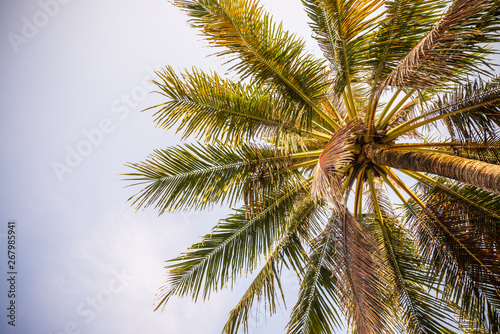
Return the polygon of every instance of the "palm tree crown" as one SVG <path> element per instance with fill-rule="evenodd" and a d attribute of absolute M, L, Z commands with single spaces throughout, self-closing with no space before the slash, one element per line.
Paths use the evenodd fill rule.
<path fill-rule="evenodd" d="M 137 208 L 155 207 L 160 213 L 209 208 L 215 205 L 243 205 L 224 218 L 202 240 L 169 262 L 167 282 L 158 295 L 157 309 L 175 295 L 204 299 L 248 272 L 255 277 L 240 301 L 231 311 L 223 333 L 233 333 L 246 328 L 252 305 L 263 301 L 272 315 L 281 297 L 280 274 L 284 266 L 296 272 L 301 289 L 287 326 L 287 333 L 334 333 L 345 320 L 353 333 L 500 333 L 500 81 L 490 74 L 494 65 L 490 58 L 500 37 L 500 0 L 302 0 L 312 31 L 326 59 L 319 59 L 306 51 L 304 41 L 272 21 L 272 17 L 255 0 L 173 0 L 189 17 L 191 22 L 227 62 L 236 80 L 194 69 L 177 74 L 170 66 L 158 74 L 157 85 L 166 102 L 154 107 L 156 125 L 167 130 L 175 126 L 184 137 L 195 136 L 200 143 L 179 145 L 155 151 L 146 161 L 127 165 L 133 169 L 126 178 L 143 189 L 131 199 Z M 389 198 L 398 198 L 401 205 L 395 209 Z"/>

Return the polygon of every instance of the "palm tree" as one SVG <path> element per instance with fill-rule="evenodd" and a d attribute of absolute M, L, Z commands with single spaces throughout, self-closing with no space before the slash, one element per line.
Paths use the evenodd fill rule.
<path fill-rule="evenodd" d="M 303 40 L 274 23 L 271 16 L 254 0 L 172 0 L 190 16 L 190 22 L 230 66 L 233 79 L 195 69 L 178 73 L 169 67 L 158 73 L 157 85 L 166 102 L 153 107 L 156 125 L 167 130 L 174 127 L 186 137 L 197 137 L 199 142 L 157 150 L 144 162 L 128 164 L 132 169 L 126 179 L 143 187 L 131 200 L 137 208 L 155 207 L 159 213 L 207 209 L 215 205 L 242 206 L 223 219 L 200 241 L 168 263 L 168 279 L 158 295 L 157 310 L 174 295 L 208 299 L 211 293 L 230 285 L 239 277 L 252 273 L 255 278 L 230 314 L 223 333 L 236 333 L 241 327 L 246 328 L 252 306 L 261 301 L 272 316 L 282 297 L 280 275 L 285 267 L 296 272 L 301 289 L 287 326 L 287 333 L 334 333 L 345 320 L 353 333 L 500 333 L 500 82 L 492 74 L 494 47 L 500 38 L 500 0 L 302 0 L 312 31 L 326 59 L 322 60 L 307 52 Z M 390 198 L 397 198 L 400 204 L 393 207 Z"/>

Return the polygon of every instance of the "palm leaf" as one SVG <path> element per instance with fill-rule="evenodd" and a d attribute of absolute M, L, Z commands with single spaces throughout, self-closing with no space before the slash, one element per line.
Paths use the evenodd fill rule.
<path fill-rule="evenodd" d="M 424 258 L 420 257 L 408 231 L 399 225 L 395 217 L 384 216 L 381 223 L 377 215 L 365 214 L 363 219 L 366 224 L 370 225 L 388 254 L 388 264 L 393 272 L 394 282 L 394 305 L 399 307 L 396 314 L 401 321 L 399 325 L 403 327 L 398 331 L 412 334 L 429 333 L 444 333 L 448 334 L 455 333 L 452 329 L 457 327 L 456 321 L 452 316 L 453 310 L 444 303 L 438 296 L 443 293 L 436 284 L 436 278 L 429 274 L 431 266 Z"/>
<path fill-rule="evenodd" d="M 334 333 L 335 329 L 339 327 L 341 323 L 339 316 L 336 310 L 339 304 L 337 288 L 338 280 L 332 276 L 331 268 L 336 266 L 335 259 L 336 261 L 334 238 L 331 230 L 334 223 L 331 219 L 323 231 L 314 241 L 312 245 L 312 254 L 300 287 L 298 301 L 294 307 L 287 328 L 287 333 L 292 334 Z"/>
<path fill-rule="evenodd" d="M 274 243 L 286 233 L 286 218 L 293 210 L 296 199 L 304 196 L 305 184 L 301 184 L 290 190 L 277 193 L 267 199 L 269 204 L 265 208 L 254 206 L 254 214 L 249 216 L 246 209 L 239 209 L 227 218 L 219 222 L 210 234 L 205 235 L 201 242 L 193 245 L 186 252 L 171 260 L 167 267 L 169 274 L 166 284 L 160 291 L 158 298 L 157 308 L 165 304 L 171 296 L 176 295 L 180 296 L 191 295 L 196 301 L 201 292 L 203 299 L 207 299 L 212 291 L 216 291 L 233 283 L 238 276 L 252 271 L 260 257 L 269 253 Z"/>
<path fill-rule="evenodd" d="M 435 101 L 420 111 L 420 115 L 409 120 L 395 127 L 388 132 L 386 137 L 385 142 L 392 140 L 403 134 L 436 121 L 443 120 L 454 140 L 460 142 L 480 143 L 487 140 L 495 138 L 495 134 L 498 132 L 500 121 L 500 111 L 499 107 L 500 99 L 500 88 L 497 79 L 486 83 L 480 81 L 472 82 L 457 86 L 452 92 L 437 97 Z"/>
<path fill-rule="evenodd" d="M 305 198 L 297 206 L 292 215 L 286 219 L 286 234 L 281 238 L 268 257 L 265 264 L 262 268 L 246 291 L 239 303 L 233 309 L 230 313 L 229 318 L 224 328 L 224 333 L 237 333 L 239 327 L 243 324 L 244 331 L 247 332 L 249 312 L 256 299 L 259 302 L 264 299 L 271 315 L 275 312 L 278 301 L 278 294 L 276 291 L 276 285 L 279 289 L 284 302 L 283 295 L 281 291 L 280 274 L 280 264 L 284 264 L 291 268 L 297 272 L 301 271 L 303 267 L 308 261 L 308 256 L 301 243 L 300 239 L 306 233 L 308 238 L 309 230 L 314 230 L 314 226 L 318 224 L 317 209 L 316 204 L 309 198 Z"/>
<path fill-rule="evenodd" d="M 331 201 L 336 201 L 342 197 L 341 188 L 339 185 L 339 177 L 338 173 L 341 168 L 350 163 L 354 159 L 354 155 L 347 148 L 355 143 L 355 135 L 363 126 L 356 120 L 351 120 L 342 127 L 338 129 L 327 144 L 319 157 L 314 176 L 311 192 L 314 198 L 317 200 L 325 198 Z"/>
<path fill-rule="evenodd" d="M 222 78 L 216 74 L 206 74 L 196 69 L 177 75 L 171 67 L 166 67 L 164 71 L 157 73 L 161 81 L 153 81 L 159 88 L 158 92 L 167 98 L 166 102 L 157 106 L 158 110 L 154 114 L 157 126 L 166 130 L 176 125 L 176 132 L 183 132 L 183 138 L 193 135 L 205 141 L 214 141 L 231 142 L 237 144 L 241 142 L 264 137 L 278 140 L 282 137 L 292 137 L 299 139 L 311 132 L 293 122 L 292 115 L 295 111 L 293 105 L 284 106 L 274 99 L 267 89 L 261 86 L 233 82 Z M 287 138 L 287 142 L 294 139 Z"/>
<path fill-rule="evenodd" d="M 493 164 L 500 164 L 500 139 L 493 140 L 488 140 L 484 143 L 480 144 L 465 144 L 454 148 L 455 155 L 466 158 L 471 159 L 478 160 L 486 162 Z"/>
<path fill-rule="evenodd" d="M 368 55 L 369 51 L 365 46 L 371 37 L 366 32 L 372 29 L 378 18 L 376 12 L 384 2 L 380 0 L 371 1 L 361 0 L 302 0 L 311 21 L 310 25 L 325 57 L 329 60 L 335 71 L 333 89 L 336 94 L 343 92 L 345 88 L 350 89 L 351 82 L 356 82 L 360 80 L 364 68 L 363 61 Z"/>
<path fill-rule="evenodd" d="M 431 29 L 439 19 L 445 6 L 446 1 L 426 0 L 395 0 L 384 2 L 385 10 L 383 18 L 380 22 L 379 28 L 369 35 L 371 42 L 365 46 L 370 55 L 366 61 L 366 66 L 371 67 L 372 79 L 371 87 L 378 87 L 383 80 L 395 69 L 397 65 L 418 43 Z"/>
<path fill-rule="evenodd" d="M 383 257 L 371 231 L 347 211 L 345 207 L 339 205 L 335 210 L 335 222 L 330 233 L 334 234 L 334 242 L 339 259 L 335 261 L 335 267 L 330 269 L 337 281 L 342 283 L 339 293 L 340 304 L 347 318 L 349 326 L 361 333 L 369 332 L 384 333 L 394 326 L 390 306 L 384 302 L 388 296 L 391 277 L 385 267 Z"/>
<path fill-rule="evenodd" d="M 299 104 L 294 119 L 300 116 L 299 123 L 311 126 L 311 120 L 316 117 L 312 113 L 321 115 L 330 125 L 334 124 L 319 105 L 324 96 L 326 86 L 325 73 L 323 62 L 306 53 L 303 40 L 283 30 L 282 26 L 273 23 L 271 18 L 256 1 L 232 0 L 175 0 L 174 4 L 186 10 L 191 19 L 192 26 L 200 28 L 207 39 L 212 45 L 224 48 L 217 55 L 223 57 L 228 57 L 233 64 L 231 68 L 243 78 L 250 77 L 253 81 L 265 84 L 271 90 L 282 96 L 282 102 L 287 104 L 291 100 Z M 304 108 L 304 113 L 298 114 Z"/>
<path fill-rule="evenodd" d="M 467 205 L 465 201 L 455 199 L 438 187 L 432 191 L 421 196 L 430 212 L 440 221 L 439 225 L 434 223 L 424 215 L 416 216 L 409 213 L 410 219 L 417 219 L 418 223 L 414 224 L 417 239 L 429 261 L 434 261 L 440 265 L 436 269 L 436 275 L 442 279 L 446 288 L 443 298 L 449 298 L 461 311 L 460 316 L 478 328 L 485 327 L 491 332 L 499 331 L 500 319 L 500 297 L 498 293 L 500 282 L 497 278 L 499 274 L 500 255 L 493 250 L 498 249 L 498 237 L 495 232 L 498 228 L 498 217 L 488 217 L 488 211 L 494 210 L 498 212 L 497 199 L 491 198 L 491 194 L 484 192 L 480 193 L 467 191 L 471 188 L 467 186 L 463 188 L 452 187 L 453 191 L 470 200 L 475 197 L 478 203 L 474 205 Z M 484 206 L 486 210 L 478 210 L 478 206 Z M 449 231 L 444 231 L 440 226 L 442 224 Z M 466 246 L 468 252 L 463 251 Z M 452 239 L 449 233 L 454 234 Z M 473 258 L 469 253 L 475 254 Z"/>
<path fill-rule="evenodd" d="M 394 312 L 403 320 L 402 324 L 405 333 L 455 333 L 450 329 L 456 327 L 455 321 L 451 316 L 452 311 L 438 296 L 443 293 L 436 284 L 436 277 L 428 274 L 431 267 L 424 258 L 420 257 L 408 231 L 399 225 L 388 196 L 384 191 L 380 183 L 374 182 L 374 178 L 369 174 L 369 183 L 371 196 L 367 196 L 367 212 L 373 212 L 373 214 L 363 214 L 363 220 L 374 232 L 375 238 L 384 250 L 381 254 L 386 254 L 386 263 L 392 269 L 394 284 L 394 301 L 388 301 L 400 307 Z M 396 189 L 384 175 L 383 178 L 392 188 Z M 398 331 L 404 331 L 400 327 Z"/>
<path fill-rule="evenodd" d="M 446 95 L 436 103 L 434 107 L 442 115 L 451 115 L 444 119 L 445 123 L 453 141 L 485 144 L 489 141 L 493 141 L 498 140 L 498 135 L 500 131 L 500 81 L 496 79 L 489 82 L 484 82 L 480 81 L 470 82 L 455 89 L 455 91 Z"/>
<path fill-rule="evenodd" d="M 128 200 L 138 209 L 153 206 L 162 214 L 167 211 L 195 209 L 201 209 L 225 202 L 231 205 L 240 200 L 245 200 L 251 206 L 253 201 L 264 195 L 268 191 L 272 191 L 277 186 L 287 190 L 290 180 L 298 180 L 299 175 L 297 171 L 287 168 L 293 165 L 293 158 L 281 150 L 263 147 L 244 145 L 234 149 L 220 144 L 203 146 L 188 144 L 155 151 L 145 162 L 128 164 L 136 172 L 125 174 L 128 180 L 136 182 L 131 186 L 138 185 L 145 186 L 138 194 Z"/>
<path fill-rule="evenodd" d="M 500 2 L 496 0 L 464 0 L 453 2 L 442 19 L 438 21 L 425 37 L 403 58 L 383 82 L 382 87 L 392 86 L 396 87 L 434 89 L 450 82 L 458 82 L 471 72 L 489 74 L 480 67 L 488 64 L 483 57 L 489 53 L 488 49 L 484 47 L 485 43 L 490 43 L 498 41 L 498 36 L 497 32 L 499 28 Z"/>

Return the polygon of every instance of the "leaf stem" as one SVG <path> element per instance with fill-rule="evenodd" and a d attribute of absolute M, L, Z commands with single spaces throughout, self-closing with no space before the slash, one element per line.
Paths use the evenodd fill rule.
<path fill-rule="evenodd" d="M 379 123 L 379 128 L 381 129 L 385 128 L 391 119 L 401 108 L 408 99 L 413 95 L 416 90 L 415 89 L 411 89 L 403 98 L 385 117 L 382 121 L 382 117 L 379 117 L 380 125 Z"/>
<path fill-rule="evenodd" d="M 500 97 L 495 99 L 471 106 L 467 107 L 461 108 L 452 112 L 441 114 L 424 120 L 416 123 L 412 125 L 409 125 L 421 119 L 433 114 L 451 107 L 453 106 L 449 106 L 432 111 L 433 112 L 426 113 L 407 121 L 400 125 L 390 130 L 382 141 L 384 143 L 390 142 L 392 140 L 406 133 L 420 127 L 454 115 L 460 113 L 465 112 L 469 110 L 478 108 L 495 102 L 500 101 Z"/>
<path fill-rule="evenodd" d="M 388 103 L 386 105 L 384 109 L 377 119 L 376 124 L 376 125 L 378 128 L 380 124 L 382 119 L 384 118 L 392 105 L 402 90 L 400 87 L 392 96 Z"/>

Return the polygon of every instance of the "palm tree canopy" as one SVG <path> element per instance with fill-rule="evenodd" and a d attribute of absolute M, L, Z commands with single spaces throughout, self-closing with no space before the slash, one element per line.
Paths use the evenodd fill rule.
<path fill-rule="evenodd" d="M 308 52 L 302 38 L 288 32 L 267 13 L 257 0 L 172 0 L 188 15 L 190 23 L 229 65 L 233 79 L 195 69 L 179 73 L 167 66 L 155 82 L 165 102 L 153 108 L 156 125 L 167 130 L 175 127 L 185 137 L 196 137 L 200 142 L 156 150 L 146 161 L 127 164 L 131 169 L 125 179 L 143 188 L 129 200 L 139 209 L 152 206 L 162 213 L 182 210 L 209 209 L 215 205 L 238 206 L 195 245 L 168 262 L 168 279 L 158 293 L 157 310 L 173 296 L 207 299 L 211 293 L 231 285 L 239 277 L 252 274 L 254 279 L 240 301 L 231 311 L 223 333 L 236 333 L 247 328 L 251 308 L 261 301 L 272 316 L 283 297 L 280 276 L 284 267 L 295 272 L 301 289 L 286 328 L 287 333 L 336 333 L 345 321 L 352 333 L 500 333 L 500 81 L 493 75 L 495 64 L 491 59 L 500 36 L 500 0 L 302 0 L 315 39 L 324 55 L 323 60 Z M 401 204 L 393 206 L 391 198 Z"/>

